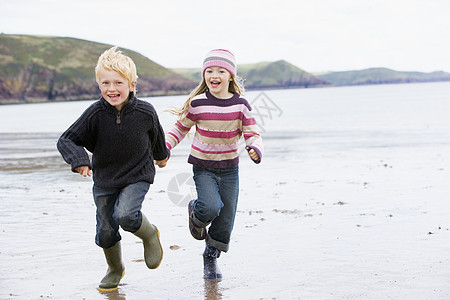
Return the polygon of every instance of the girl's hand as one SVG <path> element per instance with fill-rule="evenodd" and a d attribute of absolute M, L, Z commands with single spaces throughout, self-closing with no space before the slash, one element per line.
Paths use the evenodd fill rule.
<path fill-rule="evenodd" d="M 168 160 L 168 156 L 166 159 L 162 160 L 155 160 L 154 163 L 156 165 L 160 168 L 164 168 L 166 165 Z"/>
<path fill-rule="evenodd" d="M 91 176 L 90 169 L 88 166 L 82 166 L 78 167 L 74 170 L 84 177 Z"/>
<path fill-rule="evenodd" d="M 250 148 L 251 147 L 246 147 L 246 151 L 247 150 L 249 155 L 253 161 L 258 161 L 260 158 L 258 154 L 255 150 Z"/>

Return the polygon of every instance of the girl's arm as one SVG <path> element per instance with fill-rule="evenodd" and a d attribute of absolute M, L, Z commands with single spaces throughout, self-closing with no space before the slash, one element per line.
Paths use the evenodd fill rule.
<path fill-rule="evenodd" d="M 195 121 L 191 120 L 191 116 L 188 111 L 188 113 L 184 114 L 175 124 L 172 128 L 166 135 L 166 145 L 169 150 L 171 150 L 177 145 L 181 142 L 188 133 L 190 131 L 191 127 L 195 125 Z"/>
<path fill-rule="evenodd" d="M 246 148 L 252 160 L 257 164 L 261 162 L 262 157 L 264 149 L 263 146 L 262 139 L 257 126 L 256 121 L 251 112 L 247 107 L 245 107 L 243 116 L 242 121 L 243 131 L 243 135 L 246 142 Z"/>
<path fill-rule="evenodd" d="M 247 150 L 250 157 L 253 161 L 257 162 L 259 161 L 260 163 L 260 157 L 256 151 L 255 150 L 248 147 L 246 147 L 246 151 Z"/>

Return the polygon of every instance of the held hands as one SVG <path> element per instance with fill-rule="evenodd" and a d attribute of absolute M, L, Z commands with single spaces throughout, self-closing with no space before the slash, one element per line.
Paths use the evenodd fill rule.
<path fill-rule="evenodd" d="M 87 166 L 82 166 L 75 168 L 76 173 L 77 172 L 84 177 L 89 177 L 87 176 L 91 177 L 90 168 Z"/>
<path fill-rule="evenodd" d="M 75 168 L 76 173 L 77 172 L 84 177 L 91 177 L 91 171 L 89 167 L 87 166 L 82 166 Z M 165 167 L 167 163 L 168 159 L 167 157 L 166 159 L 157 161 L 154 161 L 155 165 L 156 165 L 161 168 Z"/>
<path fill-rule="evenodd" d="M 253 161 L 258 161 L 260 158 L 257 152 L 253 149 L 249 147 L 246 147 L 246 151 L 247 150 L 250 157 Z"/>
<path fill-rule="evenodd" d="M 155 160 L 154 163 L 156 165 L 160 168 L 164 168 L 166 165 L 168 160 L 168 156 L 166 159 L 162 160 Z"/>

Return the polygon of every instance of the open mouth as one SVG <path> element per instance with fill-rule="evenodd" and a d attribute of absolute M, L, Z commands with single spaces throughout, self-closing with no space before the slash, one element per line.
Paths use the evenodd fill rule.
<path fill-rule="evenodd" d="M 118 100 L 120 98 L 120 94 L 111 94 L 107 96 L 109 97 L 109 98 L 114 101 Z"/>
<path fill-rule="evenodd" d="M 214 81 L 210 81 L 211 86 L 212 88 L 216 88 L 220 85 L 220 81 L 212 80 Z"/>

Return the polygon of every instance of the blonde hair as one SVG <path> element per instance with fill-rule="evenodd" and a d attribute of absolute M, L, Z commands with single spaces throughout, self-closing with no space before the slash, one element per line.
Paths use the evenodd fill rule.
<path fill-rule="evenodd" d="M 188 111 L 192 101 L 196 96 L 204 93 L 208 91 L 208 90 L 204 76 L 201 81 L 195 89 L 190 93 L 188 98 L 185 102 L 181 108 L 173 108 L 168 111 L 174 115 L 178 116 L 180 119 Z M 232 81 L 230 81 L 228 89 L 229 93 L 236 93 L 240 95 L 244 95 L 245 91 L 243 83 L 243 79 L 239 76 L 235 76 L 230 73 Z"/>
<path fill-rule="evenodd" d="M 137 81 L 138 76 L 137 74 L 136 67 L 132 59 L 124 54 L 114 46 L 101 54 L 95 68 L 96 80 L 100 85 L 99 78 L 99 73 L 102 68 L 109 71 L 114 71 L 118 73 L 123 77 L 127 79 L 130 87 L 131 87 L 133 83 Z M 136 87 L 133 92 L 136 93 Z"/>

